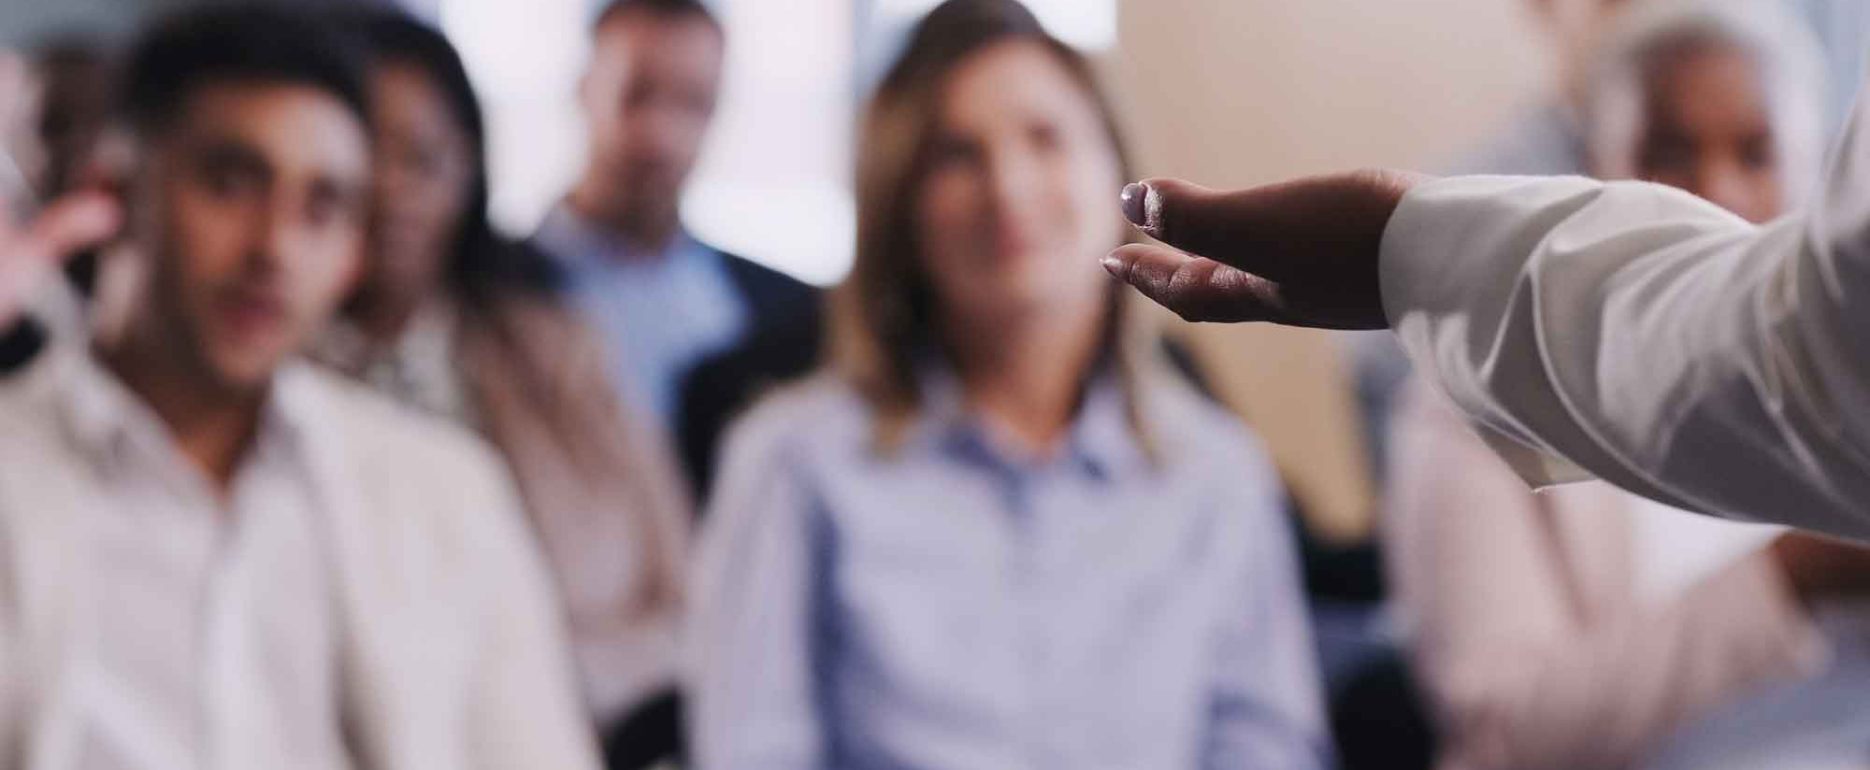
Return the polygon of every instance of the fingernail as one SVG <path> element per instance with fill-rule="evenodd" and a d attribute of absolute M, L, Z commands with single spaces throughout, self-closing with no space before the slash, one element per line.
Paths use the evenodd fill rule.
<path fill-rule="evenodd" d="M 1146 227 L 1148 211 L 1147 201 L 1151 192 L 1149 187 L 1145 183 L 1138 182 L 1128 184 L 1121 193 L 1121 202 L 1124 215 L 1128 221 L 1139 227 Z"/>
<path fill-rule="evenodd" d="M 1116 277 L 1121 277 L 1125 268 L 1125 264 L 1123 260 L 1113 254 L 1104 256 L 1101 262 L 1102 266 L 1112 275 Z"/>

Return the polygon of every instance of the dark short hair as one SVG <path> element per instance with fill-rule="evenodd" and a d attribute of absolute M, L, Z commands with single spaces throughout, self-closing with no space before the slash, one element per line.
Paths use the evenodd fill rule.
<path fill-rule="evenodd" d="M 611 0 L 595 18 L 591 29 L 598 30 L 630 13 L 640 12 L 667 18 L 686 18 L 702 20 L 718 31 L 722 31 L 723 27 L 714 12 L 701 0 Z"/>
<path fill-rule="evenodd" d="M 123 62 L 118 108 L 121 116 L 138 133 L 156 133 L 166 129 L 187 99 L 203 86 L 233 82 L 300 85 L 322 90 L 343 104 L 365 125 L 369 125 L 366 77 L 356 45 L 341 29 L 322 14 L 270 3 L 243 5 L 213 5 L 175 13 L 157 21 L 140 36 Z"/>

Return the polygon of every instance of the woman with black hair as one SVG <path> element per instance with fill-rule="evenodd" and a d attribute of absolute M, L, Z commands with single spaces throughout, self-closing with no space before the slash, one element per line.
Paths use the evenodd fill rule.
<path fill-rule="evenodd" d="M 473 426 L 501 452 L 518 481 L 543 552 L 556 574 L 586 697 L 600 727 L 651 724 L 615 748 L 645 756 L 672 751 L 677 735 L 671 698 L 676 652 L 674 631 L 681 604 L 681 560 L 689 507 L 670 450 L 622 414 L 599 347 L 571 312 L 552 302 L 545 262 L 526 248 L 496 235 L 488 219 L 484 129 L 477 100 L 456 51 L 436 30 L 394 12 L 364 11 L 352 21 L 372 55 L 373 118 L 376 135 L 374 224 L 365 276 L 344 315 L 317 350 L 318 358 L 421 409 Z"/>

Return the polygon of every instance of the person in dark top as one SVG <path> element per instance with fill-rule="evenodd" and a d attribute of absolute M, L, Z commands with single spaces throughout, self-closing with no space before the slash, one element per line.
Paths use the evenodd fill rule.
<path fill-rule="evenodd" d="M 715 111 L 726 39 L 721 24 L 699 0 L 615 0 L 594 21 L 592 58 L 579 87 L 591 158 L 576 184 L 543 223 L 533 243 L 555 259 L 560 286 L 606 340 L 613 378 L 624 403 L 671 433 L 698 497 L 708 490 L 716 444 L 723 427 L 769 384 L 805 373 L 819 360 L 820 292 L 794 279 L 698 241 L 682 227 L 678 204 Z"/>

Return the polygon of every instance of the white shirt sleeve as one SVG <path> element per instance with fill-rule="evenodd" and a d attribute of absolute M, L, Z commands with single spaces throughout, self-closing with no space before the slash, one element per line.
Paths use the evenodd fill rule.
<path fill-rule="evenodd" d="M 1382 248 L 1383 292 L 1390 319 L 1415 362 L 1484 427 L 1539 450 L 1505 452 L 1517 472 L 1539 485 L 1585 478 L 1579 469 L 1669 505 L 1743 519 L 1770 521 L 1851 537 L 1870 538 L 1870 358 L 1870 136 L 1870 120 L 1860 113 L 1835 159 L 1818 206 L 1759 228 L 1684 193 L 1646 184 L 1498 177 L 1455 178 L 1426 184 L 1407 195 L 1390 223 Z"/>

